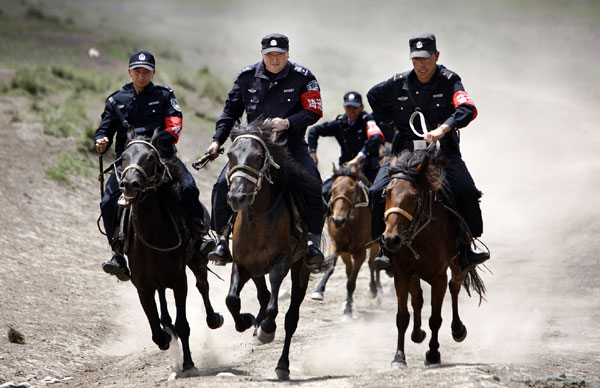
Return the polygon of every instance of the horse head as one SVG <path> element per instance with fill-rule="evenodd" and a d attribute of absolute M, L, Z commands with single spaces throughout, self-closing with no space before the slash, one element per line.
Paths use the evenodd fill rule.
<path fill-rule="evenodd" d="M 331 198 L 328 204 L 330 210 L 332 222 L 336 228 L 341 228 L 349 218 L 353 217 L 352 210 L 359 207 L 364 207 L 368 206 L 368 199 L 367 190 L 365 182 L 366 180 L 360 169 L 355 166 L 344 166 L 337 169 L 334 164 L 333 170 L 334 174 L 332 178 L 333 182 L 331 189 Z"/>
<path fill-rule="evenodd" d="M 162 160 L 158 151 L 155 145 L 157 137 L 160 131 L 158 126 L 154 131 L 152 138 L 144 136 L 136 136 L 135 132 L 132 128 L 128 132 L 127 145 L 121 156 L 121 160 L 122 172 L 118 174 L 120 186 L 127 201 L 131 200 L 147 190 L 155 188 L 164 183 L 167 175 L 170 177 L 170 173 L 168 168 Z"/>
<path fill-rule="evenodd" d="M 435 147 L 410 152 L 404 152 L 393 161 L 389 171 L 390 181 L 383 193 L 386 200 L 386 211 L 384 216 L 386 227 L 382 237 L 382 241 L 386 249 L 392 252 L 396 252 L 404 245 L 408 246 L 425 225 L 424 205 L 428 196 L 442 188 L 444 174 L 441 162 L 441 156 Z"/>
<path fill-rule="evenodd" d="M 227 173 L 227 180 L 229 187 L 227 198 L 231 209 L 237 212 L 247 209 L 253 204 L 256 196 L 263 184 L 263 179 L 269 183 L 273 183 L 271 176 L 271 166 L 279 170 L 279 166 L 274 160 L 269 149 L 272 133 L 272 129 L 268 123 L 261 120 L 252 123 L 245 127 L 238 126 L 231 134 L 232 145 L 227 154 L 229 161 L 229 169 Z"/>

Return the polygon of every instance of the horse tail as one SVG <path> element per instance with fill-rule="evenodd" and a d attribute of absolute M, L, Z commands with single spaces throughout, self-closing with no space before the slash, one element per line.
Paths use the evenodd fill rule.
<path fill-rule="evenodd" d="M 485 300 L 486 287 L 483 281 L 477 272 L 477 268 L 473 268 L 473 269 L 467 272 L 463 279 L 463 285 L 470 298 L 471 294 L 471 290 L 474 290 L 479 296 L 479 305 L 481 305 L 482 300 Z"/>

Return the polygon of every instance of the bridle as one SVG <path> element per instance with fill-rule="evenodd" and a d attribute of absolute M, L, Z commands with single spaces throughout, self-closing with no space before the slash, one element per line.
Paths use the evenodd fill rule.
<path fill-rule="evenodd" d="M 334 202 L 340 199 L 344 200 L 349 203 L 351 210 L 355 208 L 367 207 L 369 206 L 368 201 L 367 186 L 360 180 L 356 179 L 357 183 L 355 190 L 355 194 L 353 200 L 351 200 L 346 196 L 342 194 L 336 196 L 329 201 L 327 205 L 331 212 L 332 211 Z M 362 191 L 364 200 L 357 202 L 360 193 L 356 192 L 360 189 Z"/>
<path fill-rule="evenodd" d="M 259 192 L 262 186 L 263 177 L 268 183 L 273 184 L 270 172 L 270 167 L 277 169 L 281 168 L 273 159 L 266 144 L 259 136 L 248 134 L 238 135 L 234 140 L 233 145 L 239 138 L 249 138 L 258 142 L 262 147 L 265 153 L 265 157 L 261 169 L 257 170 L 252 167 L 243 164 L 239 164 L 229 169 L 226 175 L 228 186 L 230 186 L 233 179 L 237 177 L 243 178 L 249 181 L 255 185 L 249 204 L 252 205 L 258 192 Z"/>
<path fill-rule="evenodd" d="M 404 245 L 408 247 L 414 255 L 417 260 L 420 258 L 419 254 L 414 250 L 411 244 L 418 234 L 425 229 L 432 219 L 433 200 L 434 194 L 429 190 L 425 195 L 425 200 L 420 195 L 417 200 L 417 208 L 415 211 L 414 215 L 402 208 L 398 207 L 388 208 L 384 214 L 384 219 L 386 222 L 390 214 L 399 214 L 404 217 L 409 221 L 409 226 L 401 232 L 401 245 Z M 414 178 L 403 173 L 396 173 L 390 177 L 391 180 L 398 179 L 406 180 L 414 182 Z M 425 209 L 425 203 L 429 203 L 429 211 L 427 215 Z"/>
<path fill-rule="evenodd" d="M 115 168 L 115 174 L 119 185 L 123 181 L 125 174 L 130 170 L 134 170 L 140 173 L 144 178 L 145 185 L 140 189 L 140 193 L 145 193 L 149 190 L 157 189 L 161 185 L 166 182 L 166 177 L 173 181 L 171 173 L 166 163 L 162 159 L 156 147 L 150 142 L 143 140 L 132 140 L 127 145 L 126 149 L 130 147 L 133 144 L 143 144 L 151 148 L 151 151 L 154 152 L 158 161 L 158 166 L 162 168 L 162 175 L 155 174 L 150 177 L 140 165 L 133 163 L 129 164 L 120 172 Z M 123 194 L 124 199 L 128 202 L 135 197 L 127 197 Z"/>

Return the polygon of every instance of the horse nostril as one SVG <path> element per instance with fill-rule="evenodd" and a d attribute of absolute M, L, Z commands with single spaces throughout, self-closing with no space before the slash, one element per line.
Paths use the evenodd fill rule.
<path fill-rule="evenodd" d="M 396 245 L 400 244 L 401 240 L 399 235 L 394 235 L 392 238 L 391 244 Z"/>

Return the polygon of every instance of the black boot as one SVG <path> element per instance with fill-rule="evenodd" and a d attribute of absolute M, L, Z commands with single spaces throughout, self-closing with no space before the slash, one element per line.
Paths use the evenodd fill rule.
<path fill-rule="evenodd" d="M 323 265 L 324 261 L 324 257 L 320 249 L 320 242 L 321 236 L 318 234 L 308 233 L 308 240 L 307 249 L 305 257 L 305 264 L 309 267 L 317 269 Z"/>
<path fill-rule="evenodd" d="M 228 239 L 223 236 L 218 236 L 218 243 L 212 251 L 208 253 L 208 259 L 214 262 L 215 265 L 219 266 L 223 266 L 227 264 L 232 262 L 232 257 L 231 253 L 229 249 Z"/>
<path fill-rule="evenodd" d="M 390 255 L 388 251 L 387 251 L 382 247 L 381 247 L 376 257 L 375 258 L 373 263 L 376 270 L 383 270 L 388 271 L 392 269 L 392 265 Z"/>
<path fill-rule="evenodd" d="M 215 248 L 216 242 L 211 238 L 207 236 L 208 228 L 204 226 L 204 221 L 200 218 L 193 218 L 188 221 L 190 226 L 192 238 L 194 242 L 194 248 L 196 252 L 200 258 L 206 258 L 209 253 Z"/>
<path fill-rule="evenodd" d="M 121 281 L 127 281 L 131 279 L 130 274 L 125 257 L 119 252 L 114 252 L 114 253 L 111 259 L 102 263 L 102 267 L 105 272 L 109 274 L 114 275 Z"/>
<path fill-rule="evenodd" d="M 471 244 L 467 245 L 466 244 L 461 246 L 459 256 L 459 261 L 461 268 L 462 272 L 468 272 L 474 269 L 478 265 L 486 261 L 490 258 L 490 253 L 487 251 L 473 251 Z"/>

